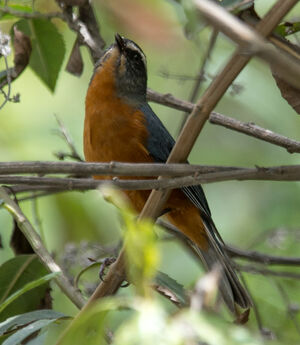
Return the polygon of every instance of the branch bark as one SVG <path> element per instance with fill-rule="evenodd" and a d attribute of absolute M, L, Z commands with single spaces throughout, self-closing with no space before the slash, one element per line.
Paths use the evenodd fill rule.
<path fill-rule="evenodd" d="M 234 170 L 224 170 L 206 173 L 196 173 L 192 176 L 175 177 L 158 179 L 147 179 L 143 180 L 139 179 L 134 180 L 130 179 L 120 179 L 116 177 L 111 180 L 95 180 L 91 178 L 76 178 L 34 177 L 9 175 L 0 175 L 0 183 L 5 184 L 23 185 L 30 186 L 36 186 L 35 190 L 80 190 L 95 189 L 102 185 L 109 184 L 124 190 L 149 190 L 154 189 L 162 192 L 167 189 L 174 189 L 189 186 L 215 182 L 234 180 L 258 180 L 281 181 L 300 181 L 300 165 L 296 166 L 282 166 L 270 168 L 264 168 L 260 167 L 252 168 L 234 168 Z M 137 170 L 134 174 L 137 175 Z"/>
<path fill-rule="evenodd" d="M 193 0 L 197 8 L 205 18 L 209 22 L 239 45 L 240 53 L 247 55 L 254 55 L 254 54 L 268 62 L 272 67 L 276 68 L 276 72 L 280 77 L 299 89 L 300 89 L 300 66 L 299 61 L 286 54 L 283 53 L 270 44 L 261 35 L 265 36 L 263 31 L 258 29 L 262 27 L 258 24 L 257 28 L 257 32 L 232 15 L 219 5 L 216 4 L 208 0 Z M 277 6 L 283 11 L 289 11 L 293 6 L 297 4 L 298 0 L 288 0 L 282 2 Z M 270 25 L 274 24 L 277 25 L 277 22 L 273 15 L 276 12 L 272 12 L 270 16 L 271 21 Z"/>
<path fill-rule="evenodd" d="M 300 258 L 298 257 L 275 256 L 255 251 L 244 250 L 227 244 L 225 244 L 225 249 L 230 257 L 235 258 L 239 258 L 247 260 L 253 262 L 260 263 L 266 265 L 275 265 L 296 266 L 300 266 Z M 195 252 L 190 244 L 190 240 L 177 228 L 173 225 L 161 219 L 156 222 L 165 229 L 169 233 L 174 237 L 178 239 L 198 258 L 198 256 Z"/>
<path fill-rule="evenodd" d="M 59 266 L 54 260 L 43 244 L 40 237 L 26 217 L 18 205 L 10 198 L 8 194 L 4 188 L 0 186 L 0 201 L 2 201 L 2 205 L 10 212 L 18 224 L 19 227 L 31 245 L 32 248 L 39 258 L 50 272 L 58 272 L 60 273 L 55 279 L 58 285 L 66 296 L 76 305 L 79 309 L 82 308 L 85 302 L 81 294 L 70 283 L 68 279 L 64 274 L 62 270 Z"/>
<path fill-rule="evenodd" d="M 211 112 L 209 119 L 210 123 L 222 126 L 227 128 L 247 135 L 270 143 L 284 148 L 290 153 L 300 153 L 300 142 L 256 125 L 252 122 L 243 122 L 216 112 Z M 148 100 L 179 110 L 192 111 L 194 104 L 190 102 L 179 99 L 170 94 L 161 94 L 148 88 L 147 95 Z"/>

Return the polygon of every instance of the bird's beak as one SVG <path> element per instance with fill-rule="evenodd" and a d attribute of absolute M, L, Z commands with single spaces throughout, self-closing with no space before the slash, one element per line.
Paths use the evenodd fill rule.
<path fill-rule="evenodd" d="M 115 41 L 120 51 L 120 52 L 124 51 L 125 45 L 123 38 L 117 33 L 115 36 Z"/>

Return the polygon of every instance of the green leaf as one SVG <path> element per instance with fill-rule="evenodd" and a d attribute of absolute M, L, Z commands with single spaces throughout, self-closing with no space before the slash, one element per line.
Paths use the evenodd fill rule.
<path fill-rule="evenodd" d="M 0 336 L 4 334 L 6 332 L 11 331 L 15 329 L 36 321 L 41 320 L 56 320 L 60 318 L 66 317 L 66 315 L 56 311 L 48 309 L 44 309 L 42 310 L 38 310 L 14 316 L 8 319 L 1 323 L 0 324 Z"/>
<path fill-rule="evenodd" d="M 48 272 L 45 267 L 41 264 L 36 255 L 20 255 L 3 263 L 0 267 L 0 305 L 12 295 L 16 292 L 24 287 L 28 283 L 45 276 Z M 31 311 L 38 308 L 42 300 L 45 296 L 45 293 L 49 287 L 47 283 L 24 293 L 11 303 L 10 306 L 0 313 L 0 321 L 7 319 L 9 317 Z"/>
<path fill-rule="evenodd" d="M 65 53 L 65 45 L 62 36 L 58 31 L 55 25 L 51 21 L 42 19 L 32 19 L 28 20 L 22 19 L 16 23 L 17 28 L 31 38 L 32 46 L 32 52 L 29 65 L 38 76 L 52 92 L 56 89 L 55 88 L 59 72 L 62 66 Z"/>
<path fill-rule="evenodd" d="M 2 7 L 4 9 L 7 7 L 11 9 L 16 11 L 20 11 L 26 13 L 32 13 L 32 8 L 28 6 L 25 5 L 9 4 L 9 6 L 0 5 L 0 16 L 0 20 L 7 20 L 16 19 L 17 17 L 11 14 L 4 13 L 1 11 Z"/>
<path fill-rule="evenodd" d="M 121 308 L 127 308 L 132 307 L 132 302 L 126 298 L 114 296 L 115 297 L 108 297 L 96 301 L 88 308 L 78 314 L 67 327 L 58 341 L 53 344 L 58 345 L 90 344 L 105 345 L 107 344 L 104 334 L 105 319 L 108 312 Z"/>
<path fill-rule="evenodd" d="M 101 188 L 102 193 L 106 199 L 118 207 L 123 221 L 125 250 L 127 259 L 127 268 L 130 279 L 135 282 L 135 286 L 140 295 L 145 295 L 149 288 L 149 284 L 154 277 L 157 269 L 160 258 L 160 254 L 157 247 L 157 236 L 155 235 L 153 222 L 146 219 L 137 220 L 137 217 L 128 201 L 120 191 L 110 186 L 106 186 Z"/>
<path fill-rule="evenodd" d="M 186 292 L 184 289 L 184 287 L 175 280 L 166 274 L 162 272 L 158 271 L 155 278 L 156 287 L 158 291 L 164 295 L 177 304 L 182 305 L 180 306 L 185 306 L 188 304 L 188 300 Z"/>
<path fill-rule="evenodd" d="M 276 33 L 283 37 L 285 37 L 289 35 L 291 35 L 300 31 L 300 22 L 293 22 L 295 23 L 288 22 L 284 22 L 276 27 L 275 32 Z"/>
<path fill-rule="evenodd" d="M 254 0 L 249 0 L 245 2 L 245 0 L 219 0 L 218 3 L 223 7 L 224 7 L 229 10 L 228 11 L 232 12 L 237 13 L 250 7 L 253 6 L 254 2 Z"/>
<path fill-rule="evenodd" d="M 42 328 L 47 326 L 57 320 L 53 319 L 51 320 L 47 319 L 45 320 L 40 320 L 36 321 L 25 327 L 17 331 L 7 339 L 4 341 L 2 345 L 18 345 L 25 339 L 29 336 L 38 331 Z"/>
<path fill-rule="evenodd" d="M 11 303 L 26 292 L 31 290 L 47 282 L 52 279 L 59 274 L 57 273 L 59 272 L 55 272 L 46 275 L 38 279 L 28 283 L 20 289 L 8 297 L 0 306 L 0 313 Z"/>

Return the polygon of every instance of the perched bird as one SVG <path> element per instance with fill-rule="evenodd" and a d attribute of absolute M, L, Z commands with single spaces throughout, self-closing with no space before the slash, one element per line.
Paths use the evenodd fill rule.
<path fill-rule="evenodd" d="M 115 43 L 110 46 L 96 65 L 95 70 L 89 85 L 86 97 L 84 132 L 84 151 L 86 162 L 108 162 L 112 161 L 141 163 L 166 162 L 175 142 L 171 135 L 153 111 L 146 101 L 147 77 L 146 57 L 140 47 L 132 41 L 116 34 Z M 206 268 L 211 269 L 215 264 L 219 264 L 222 269 L 219 288 L 225 302 L 231 311 L 235 311 L 236 303 L 243 308 L 251 307 L 251 300 L 239 281 L 231 262 L 224 249 L 224 244 L 213 222 L 207 201 L 201 186 L 199 185 L 173 190 L 165 206 L 167 219 L 190 239 Z M 151 191 L 138 191 L 125 191 L 136 210 L 141 211 Z M 108 176 L 97 176 L 94 178 L 112 178 Z M 136 179 L 139 177 L 123 177 L 129 179 Z"/>

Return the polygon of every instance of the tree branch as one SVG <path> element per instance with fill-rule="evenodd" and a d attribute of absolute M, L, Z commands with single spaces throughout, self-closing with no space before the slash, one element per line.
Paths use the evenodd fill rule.
<path fill-rule="evenodd" d="M 16 162 L 0 162 L 0 175 L 7 174 L 58 174 L 71 174 L 83 176 L 102 175 L 136 176 L 157 176 L 161 175 L 174 176 L 179 176 L 190 175 L 196 173 L 204 173 L 222 171 L 230 171 L 238 169 L 246 169 L 230 166 L 226 167 L 218 166 L 208 166 L 198 165 L 180 164 L 176 163 L 167 165 L 163 163 L 128 163 L 118 162 L 102 163 L 80 162 L 68 162 L 46 161 L 18 161 Z"/>
<path fill-rule="evenodd" d="M 232 15 L 219 5 L 216 4 L 208 0 L 193 0 L 197 8 L 201 13 L 214 27 L 218 29 L 234 41 L 239 45 L 240 53 L 247 55 L 254 54 L 268 62 L 272 66 L 276 68 L 276 72 L 280 77 L 288 82 L 296 88 L 300 89 L 300 66 L 299 61 L 286 54 L 283 53 L 270 44 L 261 36 L 263 32 L 258 33 L 250 27 L 243 23 L 239 19 Z M 286 0 L 277 6 L 283 11 L 288 11 L 297 4 L 298 0 Z M 271 23 L 277 23 L 274 17 Z"/>
<path fill-rule="evenodd" d="M 260 274 L 269 276 L 273 276 L 285 278 L 294 279 L 300 279 L 300 274 L 295 272 L 277 271 L 271 270 L 263 267 L 259 267 L 251 265 L 236 265 L 237 269 L 241 271 L 253 274 Z"/>
<path fill-rule="evenodd" d="M 101 185 L 110 184 L 124 190 L 152 190 L 150 189 L 160 190 L 181 188 L 185 186 L 189 186 L 207 183 L 234 180 L 258 180 L 281 181 L 300 181 L 300 165 L 298 166 L 282 166 L 270 168 L 263 168 L 259 167 L 253 168 L 244 168 L 231 170 L 219 171 L 207 173 L 197 173 L 192 176 L 175 177 L 159 179 L 129 179 L 120 179 L 116 177 L 111 180 L 104 179 L 80 178 L 73 178 L 35 177 L 8 175 L 0 175 L 0 184 L 35 186 L 40 190 L 79 190 L 96 189 Z M 137 176 L 137 171 L 134 172 Z"/>
<path fill-rule="evenodd" d="M 261 253 L 256 251 L 249 251 L 238 248 L 228 245 L 226 245 L 226 250 L 229 255 L 234 258 L 240 258 L 255 262 L 261 263 L 267 265 L 277 265 L 296 266 L 300 266 L 300 258 L 298 257 L 293 257 L 277 256 L 266 254 Z"/>
<path fill-rule="evenodd" d="M 12 8 L 8 7 L 0 7 L 0 13 L 4 14 L 8 14 L 18 18 L 31 19 L 36 19 L 34 18 L 43 19 L 49 19 L 58 18 L 62 20 L 65 20 L 65 16 L 60 12 L 53 12 L 43 13 L 35 11 L 36 12 L 27 12 L 16 10 Z"/>
<path fill-rule="evenodd" d="M 64 274 L 62 270 L 59 266 L 54 260 L 43 244 L 40 237 L 22 211 L 18 205 L 10 198 L 8 194 L 4 188 L 0 186 L 0 205 L 4 206 L 12 215 L 16 221 L 20 229 L 31 245 L 32 248 L 39 258 L 50 272 L 58 272 L 60 273 L 55 279 L 58 285 L 66 296 L 80 309 L 85 303 L 85 302 L 82 296 L 70 283 L 68 279 Z"/>
<path fill-rule="evenodd" d="M 226 244 L 225 245 L 225 249 L 230 257 L 235 258 L 239 258 L 254 262 L 260 263 L 266 265 L 277 265 L 296 266 L 300 266 L 300 257 L 294 257 L 276 256 L 258 252 L 256 251 L 251 251 L 245 250 Z M 190 241 L 186 235 L 173 225 L 161 219 L 156 222 L 161 226 L 173 236 L 178 239 L 194 253 L 192 246 L 191 248 Z"/>
<path fill-rule="evenodd" d="M 247 135 L 270 143 L 287 149 L 288 152 L 293 153 L 300 153 L 300 142 L 287 137 L 256 125 L 252 122 L 243 122 L 216 112 L 211 112 L 209 119 L 210 123 L 222 126 L 227 128 Z M 161 94 L 155 91 L 148 88 L 147 92 L 147 96 L 148 100 L 179 110 L 187 111 L 191 112 L 194 106 L 193 103 L 175 98 L 172 94 Z"/>
<path fill-rule="evenodd" d="M 73 11 L 72 6 L 68 5 L 62 0 L 56 0 L 57 4 L 61 9 L 63 13 L 64 18 L 62 19 L 66 22 L 70 29 L 77 33 L 81 44 L 83 44 L 89 49 L 92 59 L 94 63 L 99 60 L 103 53 L 105 43 L 99 33 L 99 27 L 91 5 L 89 1 L 83 1 L 79 8 L 79 17 L 74 15 Z"/>

